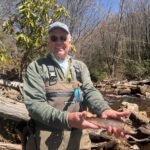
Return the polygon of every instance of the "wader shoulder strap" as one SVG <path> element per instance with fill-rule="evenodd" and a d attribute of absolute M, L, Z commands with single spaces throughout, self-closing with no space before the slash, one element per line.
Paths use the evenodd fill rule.
<path fill-rule="evenodd" d="M 81 74 L 81 70 L 78 64 L 77 65 L 77 61 L 73 59 L 72 62 L 72 64 L 75 70 L 77 80 L 81 82 L 82 84 Z"/>
<path fill-rule="evenodd" d="M 50 79 L 51 82 L 52 80 L 52 82 L 57 80 L 56 72 L 55 71 L 55 67 L 53 65 L 49 65 L 47 66 L 48 70 Z"/>

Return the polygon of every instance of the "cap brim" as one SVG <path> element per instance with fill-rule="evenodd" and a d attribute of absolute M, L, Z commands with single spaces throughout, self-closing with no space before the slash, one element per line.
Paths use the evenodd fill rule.
<path fill-rule="evenodd" d="M 48 31 L 48 33 L 55 29 L 59 28 L 60 29 L 61 29 L 66 32 L 69 33 L 69 31 L 64 28 L 59 26 L 57 26 L 50 28 Z"/>

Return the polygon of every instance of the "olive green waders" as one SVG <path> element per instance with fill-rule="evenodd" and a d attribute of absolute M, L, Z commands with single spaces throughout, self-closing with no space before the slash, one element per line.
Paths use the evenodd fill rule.
<path fill-rule="evenodd" d="M 86 131 L 77 129 L 73 129 L 70 131 L 64 131 L 66 130 L 61 131 L 59 130 L 49 131 L 36 127 L 36 131 L 35 134 L 29 137 L 26 148 L 28 150 L 71 150 L 90 149 L 91 147 L 91 142 L 88 134 Z M 49 105 L 50 105 L 60 110 L 65 111 L 74 112 L 78 112 L 80 109 L 80 105 L 76 101 L 74 95 L 74 88 L 78 87 L 78 82 L 76 81 L 69 83 L 65 81 L 56 81 L 58 82 L 49 86 L 49 83 L 46 84 L 46 89 L 47 97 Z"/>
<path fill-rule="evenodd" d="M 64 131 L 60 132 L 54 131 L 55 132 L 50 132 L 42 130 L 37 130 L 35 134 L 31 136 L 27 143 L 26 149 L 29 150 L 87 150 L 91 149 L 91 141 L 90 141 L 88 133 L 85 133 L 87 132 L 83 130 L 83 131 L 76 129 L 74 129 L 74 130 L 70 132 L 71 131 Z"/>

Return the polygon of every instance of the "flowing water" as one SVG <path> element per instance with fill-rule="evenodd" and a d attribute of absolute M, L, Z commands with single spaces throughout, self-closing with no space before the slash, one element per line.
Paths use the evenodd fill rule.
<path fill-rule="evenodd" d="M 118 110 L 120 108 L 121 104 L 123 101 L 131 103 L 134 103 L 138 105 L 139 106 L 139 110 L 142 111 L 146 111 L 149 118 L 150 116 L 150 99 L 145 99 L 144 97 L 144 99 L 136 97 L 125 96 L 124 98 L 124 96 L 120 97 L 104 96 L 106 100 L 107 100 L 109 104 L 113 109 Z M 144 143 L 141 147 L 140 146 L 141 150 L 150 150 L 150 143 L 145 144 L 144 146 Z"/>
<path fill-rule="evenodd" d="M 150 116 L 150 99 L 145 99 L 137 97 L 125 96 L 120 97 L 104 96 L 108 102 L 111 107 L 116 110 L 118 110 L 120 107 L 122 102 L 126 102 L 133 103 L 137 104 L 139 106 L 139 110 L 142 111 L 146 111 L 149 118 Z"/>

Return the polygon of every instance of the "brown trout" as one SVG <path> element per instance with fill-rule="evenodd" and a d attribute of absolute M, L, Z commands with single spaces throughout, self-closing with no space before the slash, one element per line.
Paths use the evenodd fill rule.
<path fill-rule="evenodd" d="M 131 127 L 126 123 L 120 120 L 112 119 L 94 118 L 96 117 L 87 117 L 86 120 L 100 127 L 100 128 L 104 128 L 106 129 L 110 126 L 115 127 L 124 132 L 128 134 L 135 134 L 137 133 L 136 130 Z"/>

